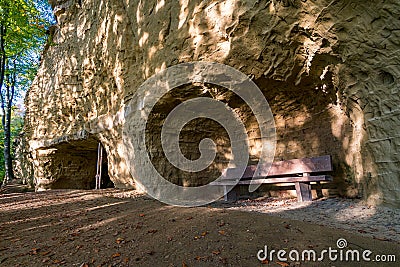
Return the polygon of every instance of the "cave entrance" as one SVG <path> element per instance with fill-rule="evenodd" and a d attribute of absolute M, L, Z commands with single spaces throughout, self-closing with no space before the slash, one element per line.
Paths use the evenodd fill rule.
<path fill-rule="evenodd" d="M 106 152 L 104 148 L 100 142 L 98 143 L 97 152 L 97 158 L 96 169 L 95 182 L 94 189 L 113 188 L 114 188 L 114 185 L 109 176 L 108 171 L 108 161 Z"/>
<path fill-rule="evenodd" d="M 52 168 L 51 172 L 53 176 L 49 185 L 49 188 L 54 189 L 95 189 L 96 183 L 97 165 L 101 166 L 100 188 L 113 188 L 114 186 L 108 173 L 108 158 L 104 148 L 102 148 L 103 152 L 101 161 L 98 160 L 98 148 L 102 146 L 96 138 L 89 136 L 88 138 L 81 140 L 75 140 L 61 143 L 53 146 L 54 152 L 50 157 L 51 166 L 47 168 Z"/>

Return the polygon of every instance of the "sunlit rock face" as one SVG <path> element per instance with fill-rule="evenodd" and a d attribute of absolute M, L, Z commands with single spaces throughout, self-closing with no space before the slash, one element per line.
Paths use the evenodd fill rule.
<path fill-rule="evenodd" d="M 329 154 L 333 158 L 335 183 L 328 192 L 353 197 L 363 197 L 371 202 L 400 206 L 400 135 L 399 86 L 400 4 L 395 0 L 377 4 L 370 1 L 313 1 L 305 0 L 277 1 L 251 1 L 149 0 L 53 1 L 58 23 L 43 55 L 42 64 L 35 81 L 26 98 L 27 109 L 25 130 L 29 145 L 37 188 L 53 188 L 60 184 L 68 184 L 68 179 L 83 182 L 78 187 L 85 188 L 94 174 L 68 167 L 68 162 L 79 164 L 86 155 L 88 165 L 96 163 L 96 142 L 101 142 L 105 149 L 108 161 L 108 174 L 116 187 L 133 187 L 135 182 L 122 155 L 123 146 L 120 113 L 126 103 L 133 98 L 138 87 L 149 77 L 170 66 L 189 61 L 214 61 L 234 67 L 249 76 L 259 86 L 269 103 L 274 114 L 277 132 L 276 160 L 315 156 Z M 168 112 L 175 106 L 188 99 L 199 96 L 212 97 L 225 102 L 235 109 L 246 126 L 249 138 L 251 161 L 256 161 L 259 150 L 259 133 L 256 121 L 248 107 L 235 96 L 219 88 L 209 88 L 207 95 L 194 84 L 168 94 L 155 108 L 147 127 L 147 148 L 155 168 L 173 183 L 188 186 L 204 184 L 217 177 L 230 158 L 229 139 L 219 125 L 208 121 L 194 121 L 182 130 L 180 147 L 183 153 L 193 159 L 198 157 L 198 142 L 206 136 L 215 140 L 218 152 L 214 164 L 205 172 L 197 174 L 182 173 L 169 163 L 164 156 L 159 140 L 160 128 Z"/>

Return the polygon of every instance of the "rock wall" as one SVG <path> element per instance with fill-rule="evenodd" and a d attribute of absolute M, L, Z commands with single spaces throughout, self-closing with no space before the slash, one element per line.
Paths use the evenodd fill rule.
<path fill-rule="evenodd" d="M 43 55 L 42 64 L 35 81 L 26 98 L 27 112 L 25 130 L 29 143 L 37 188 L 52 187 L 60 178 L 57 172 L 56 158 L 52 153 L 59 150 L 74 163 L 80 159 L 61 147 L 68 143 L 72 152 L 75 141 L 84 144 L 90 139 L 103 144 L 107 153 L 109 174 L 116 187 L 132 187 L 134 183 L 122 155 L 122 137 L 121 112 L 126 102 L 135 97 L 136 89 L 150 76 L 170 66 L 189 61 L 212 61 L 229 65 L 248 75 L 260 88 L 268 101 L 275 116 L 278 137 L 276 159 L 285 159 L 326 154 L 333 155 L 335 184 L 339 194 L 353 197 L 364 196 L 369 202 L 400 206 L 400 178 L 398 146 L 400 142 L 399 128 L 399 75 L 400 5 L 396 0 L 379 3 L 358 0 L 348 1 L 275 0 L 269 1 L 242 1 L 236 0 L 216 1 L 184 0 L 176 1 L 154 0 L 103 0 L 52 0 L 58 23 L 53 29 L 51 39 Z M 196 176 L 181 173 L 170 166 L 163 155 L 159 142 L 159 127 L 170 108 L 185 100 L 203 94 L 193 85 L 185 89 L 188 93 L 176 91 L 166 98 L 167 104 L 160 103 L 147 127 L 149 137 L 148 149 L 156 169 L 177 184 L 194 185 L 205 183 L 225 166 L 228 141 L 217 125 L 199 120 L 182 131 L 181 148 L 190 157 L 196 158 L 196 147 L 201 137 L 212 136 L 220 147 L 220 153 L 210 171 Z M 257 160 L 259 134 L 256 121 L 247 107 L 235 97 L 217 88 L 211 96 L 234 106 L 248 129 L 251 159 Z M 69 176 L 77 175 L 74 169 L 65 168 Z"/>
<path fill-rule="evenodd" d="M 32 188 L 34 187 L 34 181 L 32 161 L 31 154 L 29 151 L 29 145 L 26 139 L 24 132 L 21 132 L 15 139 L 13 143 L 14 151 L 13 169 L 15 178 L 21 181 L 22 184 L 27 185 Z"/>

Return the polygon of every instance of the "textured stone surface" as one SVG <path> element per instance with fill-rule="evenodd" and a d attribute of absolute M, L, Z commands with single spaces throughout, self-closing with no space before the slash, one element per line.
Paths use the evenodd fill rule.
<path fill-rule="evenodd" d="M 399 127 L 399 75 L 400 6 L 396 0 L 373 3 L 359 0 L 349 1 L 312 1 L 308 0 L 278 1 L 204 1 L 196 0 L 166 1 L 112 0 L 96 1 L 53 1 L 58 21 L 51 44 L 44 53 L 42 64 L 34 84 L 27 94 L 26 132 L 38 187 L 45 184 L 49 187 L 58 180 L 53 149 L 61 149 L 62 143 L 86 142 L 86 137 L 79 138 L 79 132 L 86 131 L 94 140 L 102 142 L 107 152 L 109 174 L 116 187 L 127 187 L 135 185 L 122 156 L 122 128 L 120 111 L 129 100 L 135 97 L 136 90 L 141 83 L 160 70 L 179 63 L 198 60 L 224 63 L 249 75 L 262 90 L 274 113 L 277 129 L 277 145 L 276 160 L 325 154 L 332 155 L 335 168 L 335 182 L 340 194 L 350 196 L 364 196 L 372 202 L 399 206 L 400 196 L 400 178 L 398 146 L 400 142 Z M 167 104 L 160 104 L 147 128 L 149 139 L 148 147 L 155 167 L 175 183 L 194 185 L 208 182 L 210 172 L 199 176 L 181 175 L 168 165 L 157 142 L 160 125 L 169 109 L 182 101 L 199 95 L 194 86 L 189 86 L 188 93 L 178 92 L 166 98 Z M 217 138 L 221 153 L 210 171 L 218 173 L 229 156 L 225 152 L 229 144 L 217 125 L 200 121 L 188 126 L 182 134 L 181 150 L 195 158 L 198 141 L 206 135 Z M 217 88 L 213 97 L 226 102 L 237 111 L 247 128 L 251 147 L 249 153 L 253 160 L 257 158 L 259 135 L 256 122 L 249 109 L 236 97 Z M 67 157 L 78 159 L 72 152 Z"/>
<path fill-rule="evenodd" d="M 13 144 L 14 148 L 14 157 L 13 163 L 14 175 L 16 179 L 20 180 L 22 184 L 27 185 L 32 188 L 34 187 L 34 183 L 33 170 L 32 162 L 31 153 L 29 153 L 29 145 L 25 137 L 25 133 L 21 132 L 15 139 Z"/>

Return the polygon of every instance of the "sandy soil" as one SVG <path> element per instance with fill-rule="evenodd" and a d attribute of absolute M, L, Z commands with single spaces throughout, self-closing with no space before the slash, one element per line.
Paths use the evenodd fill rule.
<path fill-rule="evenodd" d="M 290 219 L 299 220 L 325 226 L 347 230 L 351 232 L 356 232 L 364 236 L 372 237 L 379 240 L 395 241 L 400 243 L 400 209 L 391 208 L 380 206 L 370 206 L 360 200 L 354 199 L 332 198 L 324 198 L 308 202 L 298 202 L 294 199 L 259 198 L 251 200 L 241 200 L 225 207 L 230 210 L 237 210 L 259 212 Z"/>
<path fill-rule="evenodd" d="M 377 230 L 374 235 L 362 236 L 363 232 L 357 230 L 349 231 L 337 229 L 348 223 L 333 216 L 327 217 L 327 221 L 335 220 L 335 227 L 319 225 L 305 217 L 312 216 L 310 212 L 301 212 L 302 208 L 288 202 L 286 210 L 278 205 L 280 200 L 245 201 L 229 204 L 218 202 L 206 207 L 189 208 L 171 207 L 133 191 L 120 191 L 112 189 L 96 191 L 58 190 L 39 193 L 14 193 L 0 194 L 0 266 L 179 266 L 380 266 L 398 266 L 398 263 L 356 262 L 330 261 L 326 255 L 324 262 L 304 261 L 278 261 L 276 253 L 272 259 L 261 261 L 257 259 L 257 252 L 267 246 L 269 251 L 282 249 L 288 251 L 295 249 L 301 252 L 303 249 L 319 251 L 330 248 L 337 249 L 337 239 L 342 238 L 347 239 L 347 247 L 341 250 L 354 249 L 361 251 L 368 249 L 373 252 L 371 259 L 378 254 L 388 255 L 393 253 L 400 262 L 400 245 L 396 238 L 388 239 Z M 311 208 L 323 217 L 323 208 L 318 206 Z M 349 213 L 340 205 L 336 205 L 336 212 Z M 294 216 L 296 220 L 284 218 L 286 216 Z M 280 208 L 274 210 L 273 205 Z"/>

